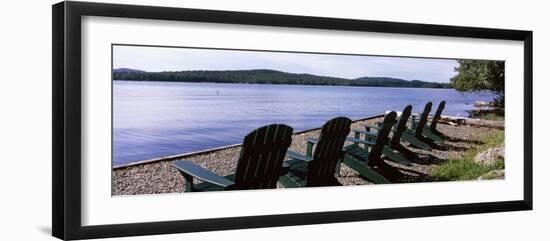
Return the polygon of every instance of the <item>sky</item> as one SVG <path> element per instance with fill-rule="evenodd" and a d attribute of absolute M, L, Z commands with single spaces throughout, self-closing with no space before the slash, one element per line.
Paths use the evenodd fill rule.
<path fill-rule="evenodd" d="M 126 68 L 137 69 L 151 72 L 168 71 L 201 70 L 235 70 L 270 69 L 292 73 L 304 73 L 325 76 L 348 78 L 352 79 L 362 77 L 390 77 L 408 80 L 419 80 L 432 82 L 447 83 L 457 73 L 453 70 L 458 65 L 457 60 L 401 57 L 345 55 L 325 54 L 291 53 L 256 51 L 204 49 L 162 47 L 134 46 L 114 45 L 113 50 L 113 69 Z"/>

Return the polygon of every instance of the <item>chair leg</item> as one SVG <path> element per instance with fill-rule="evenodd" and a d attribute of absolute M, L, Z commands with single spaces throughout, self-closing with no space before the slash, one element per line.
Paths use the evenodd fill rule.
<path fill-rule="evenodd" d="M 335 177 L 341 177 L 341 167 L 342 159 L 339 159 L 336 164 L 335 171 Z"/>
<path fill-rule="evenodd" d="M 184 192 L 190 192 L 194 191 L 193 184 L 193 177 L 185 173 L 182 173 L 185 180 Z"/>

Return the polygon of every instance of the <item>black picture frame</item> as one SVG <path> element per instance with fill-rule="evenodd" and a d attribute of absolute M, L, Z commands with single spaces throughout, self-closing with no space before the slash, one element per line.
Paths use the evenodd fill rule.
<path fill-rule="evenodd" d="M 531 31 L 467 27 L 345 19 L 239 12 L 175 8 L 80 2 L 61 2 L 52 6 L 53 41 L 52 46 L 53 112 L 52 181 L 52 235 L 61 239 L 80 239 L 191 232 L 284 226 L 389 219 L 511 211 L 532 210 L 532 103 L 532 62 L 533 48 Z M 136 223 L 90 226 L 81 226 L 81 140 L 82 136 L 81 127 L 81 20 L 82 16 L 94 16 L 220 23 L 336 30 L 364 31 L 369 32 L 458 37 L 523 41 L 524 45 L 524 188 L 523 199 L 497 202 L 473 203 L 413 207 L 289 214 L 174 221 L 152 222 L 144 223 L 137 219 Z"/>

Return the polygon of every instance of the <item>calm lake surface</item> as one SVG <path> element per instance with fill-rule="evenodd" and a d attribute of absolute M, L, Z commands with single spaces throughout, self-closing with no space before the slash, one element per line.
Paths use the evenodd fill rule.
<path fill-rule="evenodd" d="M 413 105 L 413 112 L 420 112 L 427 101 L 433 101 L 432 115 L 441 99 L 447 102 L 443 115 L 456 116 L 467 116 L 467 110 L 471 110 L 475 101 L 492 101 L 492 95 L 488 93 L 470 94 L 461 94 L 452 89 L 434 89 L 322 86 L 278 85 L 195 83 L 113 81 L 113 166 L 153 158 L 196 151 L 233 144 L 241 143 L 243 137 L 255 128 L 272 123 L 282 123 L 290 125 L 297 131 L 320 127 L 329 119 L 339 116 L 345 116 L 354 120 L 383 113 L 387 110 L 401 111 L 407 104 Z"/>

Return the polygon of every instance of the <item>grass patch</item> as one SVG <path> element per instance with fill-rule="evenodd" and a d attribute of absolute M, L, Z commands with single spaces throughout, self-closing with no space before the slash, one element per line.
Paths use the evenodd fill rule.
<path fill-rule="evenodd" d="M 446 181 L 467 180 L 471 180 L 476 179 L 480 176 L 489 172 L 493 170 L 504 169 L 504 160 L 497 160 L 494 164 L 488 165 L 481 165 L 476 163 L 472 160 L 464 159 L 460 159 L 458 160 L 451 160 L 440 166 L 432 170 L 431 176 L 437 181 Z"/>
<path fill-rule="evenodd" d="M 478 152 L 484 151 L 491 147 L 500 146 L 504 141 L 504 131 L 500 130 L 494 130 L 488 133 L 483 133 L 478 136 L 478 140 L 485 144 L 477 145 L 466 151 L 461 159 L 453 159 L 448 161 L 441 165 L 434 168 L 430 171 L 430 175 L 434 180 L 439 181 L 471 180 L 475 179 L 484 174 L 490 171 L 504 168 L 504 160 L 498 160 L 494 163 L 490 165 L 482 165 L 475 162 L 474 158 Z"/>
<path fill-rule="evenodd" d="M 505 117 L 503 115 L 499 115 L 495 113 L 488 113 L 488 114 L 480 116 L 480 119 L 487 120 L 500 121 L 504 121 L 505 119 Z"/>

